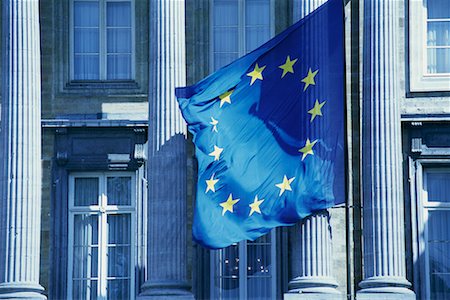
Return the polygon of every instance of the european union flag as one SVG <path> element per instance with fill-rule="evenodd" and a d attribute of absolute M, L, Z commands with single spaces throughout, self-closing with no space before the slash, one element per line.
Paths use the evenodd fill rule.
<path fill-rule="evenodd" d="M 177 89 L 176 93 L 182 113 L 193 136 L 198 162 L 198 186 L 193 228 L 193 236 L 196 241 L 209 248 L 221 248 L 245 239 L 254 240 L 277 226 L 293 224 L 317 210 L 325 209 L 344 201 L 344 78 L 343 7 L 342 0 L 330 0 L 314 12 L 255 50 L 214 73 L 193 86 Z"/>

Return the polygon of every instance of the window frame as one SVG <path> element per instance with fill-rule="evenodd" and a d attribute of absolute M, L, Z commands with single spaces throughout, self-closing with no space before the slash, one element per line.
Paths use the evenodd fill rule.
<path fill-rule="evenodd" d="M 410 0 L 409 3 L 409 76 L 410 86 L 409 88 L 411 92 L 443 92 L 450 91 L 450 73 L 434 74 L 427 73 L 427 66 L 428 62 L 427 57 L 427 10 L 428 0 Z"/>
<path fill-rule="evenodd" d="M 104 83 L 127 82 L 132 82 L 136 80 L 136 68 L 135 64 L 136 60 L 136 50 L 135 39 L 136 31 L 135 20 L 136 16 L 135 7 L 135 0 L 70 0 L 69 9 L 69 81 L 72 83 Z M 99 79 L 75 79 L 74 68 L 74 1 L 89 2 L 99 2 Z M 107 71 L 107 30 L 106 21 L 107 17 L 106 8 L 107 2 L 130 2 L 131 10 L 131 69 L 130 78 L 122 79 L 107 79 L 108 74 Z"/>
<path fill-rule="evenodd" d="M 428 202 L 426 175 L 429 173 L 445 170 L 450 172 L 450 159 L 419 159 L 415 161 L 415 174 L 414 187 L 415 191 L 413 194 L 411 206 L 411 220 L 415 220 L 412 225 L 413 243 L 413 260 L 418 262 L 418 265 L 413 266 L 415 277 L 415 287 L 417 295 L 424 299 L 430 299 L 431 292 L 430 287 L 429 251 L 427 246 L 428 240 L 428 211 L 450 210 L 450 202 L 448 203 L 434 201 Z"/>
<path fill-rule="evenodd" d="M 247 292 L 248 288 L 247 287 L 248 276 L 247 269 L 247 246 L 248 244 L 246 240 L 237 243 L 239 246 L 239 299 L 248 299 Z M 277 287 L 277 244 L 276 227 L 266 234 L 270 234 L 270 253 L 272 270 L 271 277 L 271 299 L 276 299 L 278 294 Z M 217 260 L 218 260 L 222 250 L 227 249 L 225 248 L 217 250 L 211 250 L 210 261 L 210 298 L 214 299 L 215 294 L 217 287 L 214 286 L 215 281 L 215 277 L 221 276 L 215 273 L 218 273 L 215 267 Z M 223 297 L 218 299 L 224 299 Z"/>
<path fill-rule="evenodd" d="M 113 214 L 130 214 L 131 222 L 130 235 L 130 282 L 129 286 L 130 300 L 135 300 L 135 279 L 136 281 L 135 267 L 137 258 L 136 247 L 137 226 L 136 222 L 137 196 L 136 176 L 135 172 L 74 172 L 69 174 L 69 183 L 68 198 L 69 202 L 68 209 L 68 256 L 67 279 L 67 299 L 72 299 L 73 285 L 74 231 L 74 223 L 75 215 L 86 214 L 98 215 L 98 278 L 98 286 L 97 299 L 107 299 L 106 289 L 108 273 L 107 264 L 107 253 L 108 243 L 106 234 L 107 222 L 107 216 Z M 98 205 L 79 207 L 74 207 L 74 190 L 76 178 L 99 178 L 99 203 L 106 201 L 107 183 L 107 178 L 116 176 L 127 177 L 131 177 L 131 205 L 125 205 L 120 207 L 117 205 L 106 205 L 106 208 Z"/>
<path fill-rule="evenodd" d="M 245 1 L 239 1 L 238 2 L 238 58 L 246 54 L 245 49 L 246 40 L 245 25 L 245 17 L 246 13 L 245 9 L 246 5 Z M 210 2 L 209 22 L 210 26 L 209 38 L 210 42 L 210 51 L 209 68 L 211 72 L 215 72 L 214 63 L 214 8 L 214 4 L 215 0 L 209 0 Z M 270 37 L 273 37 L 275 34 L 275 0 L 269 0 L 270 4 Z"/>

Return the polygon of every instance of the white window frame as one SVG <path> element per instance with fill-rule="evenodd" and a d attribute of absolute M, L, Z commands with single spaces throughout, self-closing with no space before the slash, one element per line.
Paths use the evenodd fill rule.
<path fill-rule="evenodd" d="M 246 240 L 238 242 L 239 248 L 239 299 L 243 300 L 248 299 L 247 292 L 247 281 L 248 277 L 247 268 L 247 241 Z M 271 237 L 270 241 L 271 272 L 271 299 L 277 299 L 277 257 L 276 250 L 277 252 L 276 234 L 276 229 L 274 228 L 268 233 Z M 219 258 L 222 250 L 212 250 L 210 257 L 210 264 L 211 268 L 210 275 L 210 298 L 215 300 L 216 290 L 218 287 L 215 286 L 215 278 L 221 275 L 216 273 L 220 270 L 216 270 L 217 261 Z M 224 300 L 224 298 L 220 297 L 216 299 Z"/>
<path fill-rule="evenodd" d="M 409 0 L 409 68 L 410 92 L 427 92 L 450 91 L 450 74 L 431 74 L 427 73 L 427 20 L 427 4 L 429 0 Z"/>
<path fill-rule="evenodd" d="M 414 249 L 414 261 L 419 262 L 419 269 L 415 273 L 419 275 L 419 279 L 415 281 L 416 286 L 420 287 L 420 297 L 424 299 L 430 299 L 431 292 L 430 287 L 429 251 L 427 246 L 428 238 L 428 211 L 435 211 L 450 210 L 450 203 L 434 201 L 428 201 L 427 184 L 427 174 L 439 171 L 446 171 L 450 172 L 450 160 L 420 160 L 416 162 L 416 178 L 417 198 L 416 203 L 412 203 L 412 220 L 417 220 L 417 230 L 416 234 L 413 234 L 413 243 L 417 245 Z M 413 233 L 414 231 L 415 225 L 413 221 Z"/>
<path fill-rule="evenodd" d="M 245 0 L 239 0 L 238 3 L 238 58 L 246 54 L 245 49 L 246 40 L 245 19 L 246 12 L 245 10 L 246 6 L 245 4 Z M 210 14 L 209 12 L 210 20 L 210 45 L 210 65 L 209 67 L 211 72 L 215 71 L 214 64 L 214 32 L 213 28 L 214 20 L 214 0 L 210 0 Z M 275 34 L 275 0 L 270 0 L 270 35 L 272 38 Z"/>
<path fill-rule="evenodd" d="M 103 81 L 113 82 L 118 81 L 129 81 L 135 79 L 135 34 L 136 30 L 135 23 L 135 0 L 70 0 L 70 10 L 69 27 L 70 41 L 69 45 L 70 57 L 69 56 L 70 64 L 70 77 L 71 81 L 90 81 L 94 82 Z M 99 2 L 99 70 L 99 79 L 75 79 L 74 68 L 74 5 L 74 1 L 95 2 Z M 131 78 L 123 79 L 107 79 L 107 40 L 106 33 L 107 29 L 106 22 L 106 2 L 130 2 L 131 8 Z"/>
<path fill-rule="evenodd" d="M 73 261 L 74 255 L 73 251 L 74 235 L 74 215 L 83 213 L 87 214 L 91 213 L 99 216 L 99 223 L 98 240 L 99 245 L 98 256 L 98 274 L 98 300 L 107 299 L 106 285 L 107 283 L 107 249 L 108 245 L 106 232 L 104 228 L 107 228 L 107 215 L 117 213 L 129 213 L 131 216 L 131 234 L 130 241 L 131 245 L 130 252 L 130 283 L 129 288 L 130 296 L 130 300 L 135 300 L 135 275 L 136 247 L 137 226 L 136 225 L 136 203 L 137 199 L 136 186 L 136 175 L 132 172 L 82 172 L 78 173 L 73 173 L 69 175 L 69 196 L 68 249 L 68 274 L 67 299 L 71 299 L 73 290 Z M 106 202 L 107 178 L 116 176 L 131 177 L 131 205 L 127 206 L 107 205 L 106 207 L 102 205 L 96 205 L 84 207 L 74 207 L 74 187 L 76 178 L 99 178 L 99 203 L 103 204 Z M 105 277 L 100 277 L 102 273 Z"/>

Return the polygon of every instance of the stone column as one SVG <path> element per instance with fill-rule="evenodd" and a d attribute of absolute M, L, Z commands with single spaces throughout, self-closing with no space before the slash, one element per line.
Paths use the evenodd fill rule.
<path fill-rule="evenodd" d="M 314 10 L 327 1 L 328 0 L 293 0 L 293 21 L 296 22 L 304 17 Z"/>
<path fill-rule="evenodd" d="M 300 251 L 300 274 L 289 282 L 289 290 L 284 299 L 315 299 L 323 297 L 340 298 L 340 292 L 336 289 L 338 285 L 332 274 L 332 258 L 331 251 L 332 247 L 331 236 L 331 228 L 329 222 L 329 213 L 325 211 L 313 215 L 307 218 L 294 228 L 293 233 L 299 235 L 299 238 L 293 240 L 296 241 L 294 248 Z M 293 14 L 294 22 L 304 17 L 327 1 L 325 0 L 294 0 L 294 9 Z M 294 263 L 299 263 L 295 260 Z"/>
<path fill-rule="evenodd" d="M 402 75 L 399 70 L 397 56 L 397 34 L 401 31 L 398 10 L 403 5 L 403 1 L 393 0 L 364 0 L 363 72 L 362 135 L 362 174 L 363 198 L 364 280 L 358 285 L 362 288 L 357 293 L 357 299 L 415 299 L 414 293 L 407 288 L 412 285 L 406 280 L 405 261 L 405 249 L 402 171 L 400 115 L 399 79 Z"/>
<path fill-rule="evenodd" d="M 329 224 L 329 212 L 323 211 L 307 218 L 302 221 L 300 227 L 300 237 L 298 247 L 301 253 L 300 258 L 300 275 L 289 282 L 289 292 L 285 295 L 285 299 L 316 299 L 320 298 L 329 299 L 340 299 L 340 292 L 336 289 L 338 285 L 332 274 L 332 256 L 331 233 L 331 228 Z"/>
<path fill-rule="evenodd" d="M 40 63 L 39 0 L 2 0 L 2 55 L 3 59 L 2 72 L 2 108 L 0 149 L 1 153 L 0 176 L 0 299 L 46 299 L 41 293 L 45 290 L 39 283 L 40 243 L 41 181 L 41 96 Z"/>
<path fill-rule="evenodd" d="M 143 285 L 139 299 L 194 299 L 187 278 L 187 248 L 186 175 L 186 125 L 180 113 L 174 92 L 175 87 L 185 86 L 186 81 L 185 56 L 185 1 L 151 0 L 149 4 L 150 35 L 149 96 L 149 111 L 148 192 L 148 249 L 147 280 Z"/>

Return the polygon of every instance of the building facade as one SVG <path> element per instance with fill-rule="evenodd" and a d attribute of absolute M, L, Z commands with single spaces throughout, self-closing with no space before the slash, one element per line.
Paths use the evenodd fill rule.
<path fill-rule="evenodd" d="M 196 163 L 194 149 L 174 96 L 174 88 L 191 84 L 254 49 L 321 5 L 327 0 L 6 0 L 2 2 L 0 184 L 0 299 L 371 299 L 450 299 L 450 222 L 450 3 L 445 0 L 345 0 L 347 144 L 347 203 L 316 214 L 291 227 L 278 228 L 254 241 L 243 241 L 224 249 L 209 251 L 194 243 L 190 233 L 196 189 Z"/>

